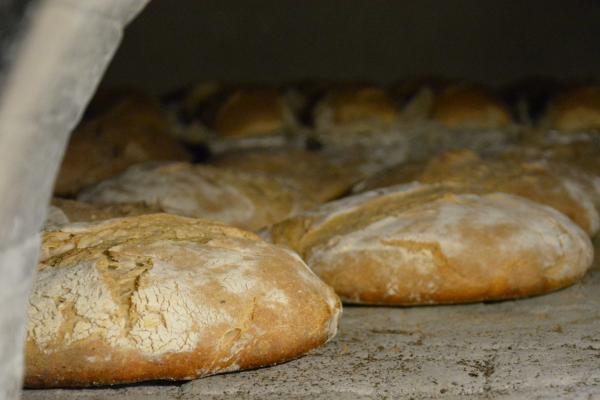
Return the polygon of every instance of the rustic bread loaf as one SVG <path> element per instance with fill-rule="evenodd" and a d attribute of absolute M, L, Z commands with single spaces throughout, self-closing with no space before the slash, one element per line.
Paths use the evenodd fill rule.
<path fill-rule="evenodd" d="M 254 234 L 220 224 L 166 214 L 153 214 L 112 220 L 91 224 L 68 225 L 58 231 L 45 233 L 37 276 L 30 298 L 26 353 L 26 387 L 41 387 L 102 385 L 160 379 L 173 380 L 191 379 L 217 373 L 274 364 L 295 358 L 335 336 L 341 309 L 336 295 L 312 273 L 295 253 L 262 241 Z"/>
<path fill-rule="evenodd" d="M 484 89 L 473 85 L 461 84 L 447 87 L 435 97 L 431 116 L 433 120 L 446 127 L 452 129 L 494 129 L 506 127 L 512 123 L 512 118 L 508 109 L 501 101 Z"/>
<path fill-rule="evenodd" d="M 547 127 L 552 128 L 565 133 L 570 133 L 600 129 L 600 86 L 581 86 L 573 89 L 555 97 L 549 103 L 544 116 L 541 121 L 541 125 Z"/>
<path fill-rule="evenodd" d="M 285 97 L 275 89 L 249 89 L 235 91 L 219 108 L 214 119 L 213 128 L 218 134 L 224 137 L 237 138 L 282 134 L 297 127 L 297 122 L 291 107 L 286 101 Z"/>
<path fill-rule="evenodd" d="M 591 235 L 595 234 L 600 228 L 600 217 L 596 205 L 600 206 L 599 198 L 597 192 L 598 179 L 574 167 L 542 160 L 528 161 L 509 160 L 507 159 L 485 160 L 468 150 L 446 152 L 426 163 L 415 163 L 394 167 L 372 177 L 356 186 L 361 191 L 415 181 L 426 183 L 451 183 L 458 190 L 469 193 L 483 193 L 502 192 L 521 196 L 552 207 L 564 213 Z"/>
<path fill-rule="evenodd" d="M 255 230 L 282 220 L 314 205 L 315 201 L 295 188 L 283 182 L 261 174 L 255 174 L 204 165 L 184 163 L 148 163 L 131 167 L 122 174 L 83 191 L 79 197 L 80 201 L 97 204 L 142 203 L 160 208 L 166 212 L 182 215 L 208 219 L 226 223 L 251 230 Z"/>
<path fill-rule="evenodd" d="M 389 128 L 399 122 L 400 114 L 398 107 L 383 89 L 371 86 L 352 86 L 333 90 L 317 103 L 313 111 L 314 125 L 318 131 L 328 133 L 342 133 L 371 132 Z"/>
<path fill-rule="evenodd" d="M 567 286 L 580 279 L 591 265 L 593 254 L 590 240 L 582 230 L 558 211 L 520 197 L 499 193 L 481 195 L 456 193 L 448 185 L 425 185 L 414 183 L 360 194 L 326 204 L 274 226 L 270 233 L 273 242 L 287 245 L 298 252 L 312 269 L 347 302 L 375 304 L 415 304 L 456 303 L 513 298 L 543 293 Z"/>
<path fill-rule="evenodd" d="M 149 98 L 136 96 L 124 98 L 83 124 L 75 130 L 67 147 L 55 185 L 55 195 L 70 196 L 77 194 L 81 189 L 118 174 L 134 164 L 154 160 L 187 160 L 191 157 L 186 151 L 168 132 L 169 128 L 167 120 L 156 100 Z"/>
<path fill-rule="evenodd" d="M 252 149 L 227 152 L 216 158 L 212 164 L 223 168 L 251 173 L 258 173 L 278 178 L 295 187 L 301 192 L 308 194 L 320 202 L 328 201 L 339 197 L 350 190 L 351 186 L 357 179 L 356 173 L 350 168 L 343 168 L 333 163 L 322 153 L 290 148 L 281 148 L 277 149 Z"/>

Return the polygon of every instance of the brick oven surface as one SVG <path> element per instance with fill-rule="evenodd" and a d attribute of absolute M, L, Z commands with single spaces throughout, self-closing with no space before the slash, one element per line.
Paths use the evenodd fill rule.
<path fill-rule="evenodd" d="M 553 294 L 515 301 L 452 306 L 387 308 L 346 306 L 338 335 L 333 341 L 302 358 L 279 366 L 215 376 L 180 384 L 146 384 L 114 388 L 54 390 L 25 390 L 22 396 L 24 400 L 61 399 L 86 399 L 137 400 L 198 398 L 203 399 L 326 399 L 411 398 L 415 399 L 490 398 L 600 398 L 600 269 L 596 269 L 585 278 L 583 282 Z"/>

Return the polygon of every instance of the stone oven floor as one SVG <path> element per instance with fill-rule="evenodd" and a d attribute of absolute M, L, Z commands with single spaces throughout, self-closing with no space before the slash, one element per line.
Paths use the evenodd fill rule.
<path fill-rule="evenodd" d="M 522 300 L 454 306 L 385 308 L 381 307 L 345 307 L 338 336 L 331 342 L 300 359 L 278 366 L 215 376 L 179 384 L 162 383 L 126 386 L 114 388 L 54 390 L 24 390 L 24 400 L 69 399 L 109 399 L 113 400 L 194 399 L 334 399 L 405 398 L 420 399 L 547 398 L 600 398 L 600 270 L 596 269 L 580 283 L 556 293 Z"/>

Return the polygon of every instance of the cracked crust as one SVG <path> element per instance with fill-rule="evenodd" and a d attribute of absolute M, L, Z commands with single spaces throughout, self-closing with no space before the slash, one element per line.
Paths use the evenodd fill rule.
<path fill-rule="evenodd" d="M 571 284 L 583 276 L 592 263 L 592 246 L 586 234 L 561 213 L 523 198 L 500 193 L 482 195 L 455 193 L 452 186 L 412 184 L 363 193 L 330 203 L 274 226 L 271 231 L 271 238 L 275 243 L 287 245 L 299 252 L 309 266 L 347 302 L 375 304 L 417 304 L 456 303 L 513 298 L 548 292 Z"/>
<path fill-rule="evenodd" d="M 154 214 L 110 220 L 94 224 L 64 226 L 58 231 L 45 233 L 37 277 L 29 300 L 25 384 L 29 387 L 49 387 L 103 385 L 161 379 L 172 380 L 191 379 L 217 373 L 280 363 L 299 356 L 334 337 L 341 308 L 333 291 L 319 280 L 294 253 L 263 241 L 252 233 L 206 221 L 164 214 Z"/>
<path fill-rule="evenodd" d="M 79 200 L 95 204 L 143 203 L 149 206 L 158 207 L 166 212 L 181 215 L 208 219 L 234 225 L 245 229 L 256 230 L 294 215 L 314 205 L 315 201 L 291 185 L 263 174 L 188 163 L 147 163 L 132 167 L 122 174 L 88 189 L 80 194 Z"/>
<path fill-rule="evenodd" d="M 414 181 L 425 183 L 447 183 L 456 186 L 455 190 L 470 193 L 483 193 L 502 192 L 524 197 L 528 199 L 554 208 L 566 215 L 592 236 L 600 230 L 600 217 L 596 208 L 599 203 L 597 178 L 579 169 L 562 164 L 540 160 L 521 161 L 513 159 L 484 160 L 468 150 L 446 152 L 430 161 L 396 166 L 373 176 L 356 186 L 357 190 L 369 190 Z"/>

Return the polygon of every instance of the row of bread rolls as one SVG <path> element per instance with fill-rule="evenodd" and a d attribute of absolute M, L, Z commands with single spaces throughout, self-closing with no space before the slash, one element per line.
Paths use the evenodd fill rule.
<path fill-rule="evenodd" d="M 599 128 L 600 124 L 597 116 L 600 105 L 600 87 L 589 84 L 570 84 L 551 81 L 522 81 L 496 91 L 478 84 L 430 78 L 413 80 L 389 87 L 358 83 L 332 83 L 292 84 L 274 88 L 227 85 L 212 82 L 194 85 L 169 98 L 168 103 L 182 124 L 198 124 L 222 137 L 238 138 L 276 134 L 297 130 L 301 127 L 326 132 L 384 129 L 403 121 L 419 119 L 434 121 L 447 128 L 470 129 L 485 129 L 505 127 L 513 123 L 530 123 L 567 132 Z M 206 86 L 211 86 L 211 94 L 206 94 Z"/>
<path fill-rule="evenodd" d="M 201 164 L 192 162 L 184 147 L 173 138 L 169 116 L 154 102 L 128 94 L 96 101 L 69 148 L 60 175 L 78 176 L 64 193 L 78 200 L 55 199 L 44 231 L 38 275 L 30 299 L 26 359 L 26 385 L 35 387 L 100 385 L 159 379 L 191 379 L 216 373 L 279 363 L 299 356 L 334 336 L 341 307 L 335 293 L 348 303 L 395 305 L 456 303 L 514 298 L 544 293 L 573 284 L 584 276 L 594 260 L 590 238 L 600 229 L 600 171 L 593 134 L 573 140 L 526 140 L 504 147 L 492 157 L 461 149 L 414 162 L 401 162 L 365 177 L 360 157 L 347 157 L 348 147 L 317 149 L 276 143 L 225 151 Z M 312 104 L 312 109 L 326 108 L 320 124 L 355 136 L 385 128 L 366 116 L 364 104 L 376 105 L 380 122 L 392 115 L 380 90 L 360 88 L 346 92 L 336 89 Z M 222 96 L 209 86 L 197 89 L 195 96 L 207 104 L 203 112 L 221 117 L 220 128 L 244 131 L 240 126 L 275 127 L 273 113 L 246 105 L 243 95 Z M 477 95 L 461 86 L 453 88 L 459 115 L 477 126 L 479 120 L 497 124 L 500 114 L 478 106 Z M 407 103 L 404 115 L 417 115 L 433 97 L 442 105 L 454 93 L 446 89 L 443 96 L 427 89 Z M 289 92 L 284 96 L 296 114 L 308 100 Z M 263 122 L 253 122 L 251 110 L 259 110 Z M 223 117 L 237 108 L 241 119 Z M 348 107 L 347 97 L 361 100 Z M 224 112 L 214 97 L 227 104 Z M 246 230 L 260 230 L 262 238 Z M 451 113 L 448 121 L 461 120 Z M 326 113 L 341 108 L 340 115 Z M 76 156 L 79 163 L 66 162 Z"/>
<path fill-rule="evenodd" d="M 73 196 L 83 188 L 115 175 L 136 163 L 157 160 L 189 161 L 207 158 L 208 150 L 228 150 L 235 141 L 248 140 L 245 146 L 256 147 L 258 140 L 268 139 L 260 145 L 267 148 L 277 144 L 291 144 L 285 140 L 297 130 L 320 132 L 317 136 L 309 134 L 297 139 L 296 147 L 302 148 L 324 142 L 337 151 L 335 144 L 343 141 L 359 142 L 365 133 L 388 131 L 400 121 L 436 121 L 427 130 L 407 133 L 407 127 L 395 128 L 390 134 L 380 135 L 375 144 L 342 160 L 343 166 L 370 157 L 381 148 L 384 167 L 408 158 L 414 159 L 443 150 L 482 141 L 477 150 L 489 148 L 491 143 L 506 143 L 506 137 L 490 138 L 490 132 L 463 136 L 441 130 L 439 126 L 459 131 L 480 130 L 504 130 L 515 121 L 501 97 L 480 86 L 463 83 L 442 83 L 426 80 L 414 88 L 396 92 L 369 85 L 332 84 L 310 87 L 265 88 L 226 86 L 213 82 L 193 86 L 177 96 L 171 96 L 162 106 L 157 100 L 133 90 L 101 92 L 90 106 L 87 117 L 75 131 L 68 146 L 54 192 L 59 195 Z M 546 110 L 538 126 L 568 132 L 598 129 L 600 117 L 600 90 L 594 86 L 573 88 L 548 99 Z M 197 141 L 192 140 L 195 131 L 213 133 L 196 135 Z M 302 120 L 307 108 L 312 118 Z M 218 138 L 226 139 L 225 147 L 220 146 Z M 331 137 L 332 132 L 346 133 Z M 217 144 L 205 146 L 216 139 Z M 412 140 L 400 140 L 408 135 Z M 418 149 L 426 145 L 426 152 Z"/>

